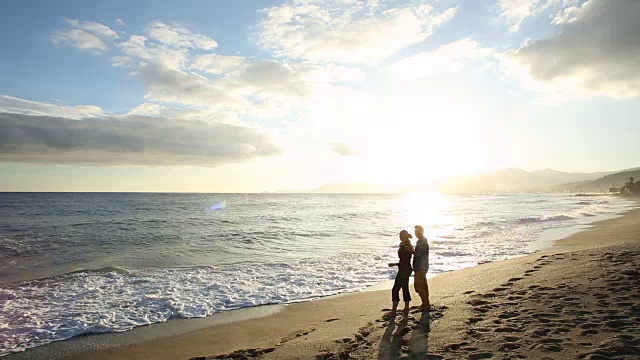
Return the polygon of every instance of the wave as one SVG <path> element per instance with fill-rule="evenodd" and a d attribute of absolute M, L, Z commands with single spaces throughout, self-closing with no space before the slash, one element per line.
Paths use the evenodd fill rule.
<path fill-rule="evenodd" d="M 491 226 L 496 224 L 496 222 L 492 221 L 479 221 L 475 223 L 475 225 L 486 226 Z"/>
<path fill-rule="evenodd" d="M 544 222 L 561 221 L 575 219 L 574 217 L 569 215 L 563 214 L 560 214 L 552 216 L 530 217 L 522 218 L 516 220 L 516 223 L 523 224 L 535 223 Z"/>
<path fill-rule="evenodd" d="M 304 259 L 288 264 L 275 263 L 267 264 L 247 263 L 239 272 L 236 266 L 206 266 L 162 269 L 127 269 L 116 267 L 77 270 L 58 276 L 21 283 L 14 286 L 0 287 L 0 298 L 6 311 L 0 312 L 0 323 L 5 324 L 8 336 L 0 338 L 0 356 L 83 334 L 126 331 L 136 327 L 164 321 L 173 318 L 191 318 L 207 316 L 219 312 L 247 307 L 303 301 L 346 292 L 356 291 L 392 278 L 395 272 L 386 265 L 392 258 L 378 254 L 353 254 L 349 256 L 319 259 Z M 48 324 L 46 331 L 41 327 L 43 323 Z M 25 318 L 24 313 L 33 314 Z"/>
<path fill-rule="evenodd" d="M 29 252 L 31 248 L 27 241 L 23 241 L 17 238 L 2 238 L 0 242 L 0 257 L 18 257 L 23 256 Z"/>
<path fill-rule="evenodd" d="M 438 237 L 438 238 L 447 239 L 454 239 L 457 237 L 453 235 L 441 235 L 439 236 Z"/>
<path fill-rule="evenodd" d="M 62 277 L 66 276 L 70 276 L 78 274 L 104 273 L 116 273 L 126 275 L 131 275 L 130 270 L 123 268 L 112 266 L 105 267 L 92 269 L 79 269 L 68 272 L 61 275 Z"/>
<path fill-rule="evenodd" d="M 0 244 L 0 257 L 18 257 L 22 255 L 22 252 L 18 249 L 14 247 L 3 245 Z"/>
<path fill-rule="evenodd" d="M 447 258 L 454 257 L 473 256 L 474 254 L 458 251 L 453 250 L 451 251 L 438 251 L 437 254 L 438 257 L 442 257 Z"/>

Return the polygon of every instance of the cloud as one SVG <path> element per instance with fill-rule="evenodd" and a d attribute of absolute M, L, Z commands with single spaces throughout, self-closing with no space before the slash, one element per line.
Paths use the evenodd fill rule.
<path fill-rule="evenodd" d="M 89 165 L 195 165 L 210 166 L 280 155 L 282 150 L 273 143 L 269 135 L 258 129 L 249 127 L 199 121 L 177 121 L 166 118 L 138 117 L 89 119 L 75 120 L 61 117 L 39 116 L 5 113 L 0 113 L 0 161 L 31 163 Z"/>
<path fill-rule="evenodd" d="M 144 36 L 134 35 L 119 46 L 125 56 L 116 56 L 111 59 L 113 65 L 132 68 L 131 74 L 139 79 L 145 84 L 147 91 L 146 99 L 207 108 L 230 108 L 251 113 L 257 116 L 285 115 L 290 106 L 284 102 L 295 102 L 295 99 L 304 99 L 337 83 L 364 79 L 365 73 L 358 69 L 332 65 L 318 65 L 294 63 L 290 64 L 274 60 L 266 60 L 237 56 L 210 54 L 196 56 L 189 66 L 189 53 L 187 49 L 175 49 L 153 42 L 149 42 Z M 213 80 L 201 75 L 193 70 L 215 75 Z"/>
<path fill-rule="evenodd" d="M 108 46 L 104 41 L 114 40 L 119 38 L 118 34 L 107 26 L 103 24 L 94 22 L 80 21 L 72 19 L 67 19 L 66 22 L 70 28 L 54 32 L 51 39 L 56 46 L 70 46 L 81 50 L 88 51 L 98 54 L 108 50 Z"/>
<path fill-rule="evenodd" d="M 246 126 L 246 122 L 242 122 L 238 117 L 234 111 L 211 111 L 206 109 L 183 107 L 171 107 L 153 103 L 143 103 L 130 110 L 124 117 L 141 116 L 166 118 L 178 121 L 189 121 L 194 120 L 212 123 L 221 123 L 242 126 Z"/>
<path fill-rule="evenodd" d="M 111 65 L 128 69 L 128 73 L 143 83 L 146 91 L 145 100 L 150 103 L 159 103 L 175 107 L 192 107 L 209 114 L 213 111 L 234 111 L 240 116 L 267 118 L 282 117 L 297 109 L 303 108 L 317 101 L 321 101 L 338 86 L 344 87 L 348 82 L 365 80 L 366 74 L 358 68 L 328 64 L 319 65 L 308 62 L 258 59 L 250 57 L 224 55 L 212 53 L 202 54 L 201 49 L 214 47 L 215 42 L 205 35 L 194 33 L 179 25 L 167 25 L 157 20 L 146 26 L 146 36 L 134 34 L 127 39 L 119 42 L 114 50 L 120 51 L 110 57 Z M 156 116 L 150 105 L 133 111 Z"/>
<path fill-rule="evenodd" d="M 73 19 L 66 19 L 66 23 L 73 28 L 79 29 L 90 33 L 104 39 L 115 39 L 119 38 L 118 34 L 106 25 L 100 23 L 83 21 L 81 22 L 77 20 Z"/>
<path fill-rule="evenodd" d="M 126 42 L 122 42 L 118 46 L 125 56 L 112 58 L 112 64 L 115 66 L 142 66 L 152 62 L 167 67 L 176 68 L 180 68 L 184 67 L 186 61 L 189 53 L 187 49 L 177 49 L 168 47 L 164 45 L 151 42 L 149 44 L 144 36 L 136 35 L 132 35 Z"/>
<path fill-rule="evenodd" d="M 185 105 L 212 108 L 246 106 L 246 100 L 238 96 L 232 96 L 204 76 L 188 71 L 186 65 L 189 54 L 188 49 L 173 48 L 160 43 L 150 42 L 144 36 L 132 35 L 128 40 L 118 45 L 124 56 L 115 56 L 111 58 L 112 65 L 117 66 L 131 68 L 130 74 L 144 83 L 147 92 L 145 99 Z"/>
<path fill-rule="evenodd" d="M 365 75 L 361 70 L 334 65 L 322 66 L 318 65 L 294 63 L 290 64 L 273 60 L 265 60 L 235 56 L 228 56 L 213 54 L 208 54 L 197 57 L 192 64 L 192 68 L 223 76 L 216 83 L 226 90 L 231 92 L 248 95 L 260 93 L 272 96 L 279 95 L 298 97 L 308 97 L 321 86 L 341 81 L 352 81 L 364 79 Z"/>
<path fill-rule="evenodd" d="M 147 90 L 146 98 L 173 103 L 212 108 L 219 107 L 236 107 L 241 105 L 246 101 L 241 98 L 235 98 L 212 83 L 206 78 L 197 74 L 189 73 L 174 68 L 168 67 L 155 63 L 150 63 L 143 66 L 134 74 L 145 83 Z"/>
<path fill-rule="evenodd" d="M 117 18 L 115 21 L 115 23 L 116 25 L 121 27 L 126 26 L 126 24 L 121 18 Z"/>
<path fill-rule="evenodd" d="M 168 25 L 159 21 L 154 21 L 148 26 L 147 31 L 150 38 L 169 46 L 181 48 L 190 47 L 205 50 L 214 50 L 217 46 L 217 42 L 208 36 L 193 33 L 186 28 L 179 25 Z"/>
<path fill-rule="evenodd" d="M 403 7 L 385 9 L 375 2 L 307 0 L 291 2 L 287 4 L 270 8 L 264 10 L 265 17 L 257 25 L 257 42 L 260 47 L 272 51 L 277 56 L 325 62 L 370 62 L 386 58 L 406 46 L 425 40 L 433 32 L 434 28 L 451 20 L 457 12 L 457 6 L 440 12 L 435 11 L 432 5 L 410 5 Z"/>
<path fill-rule="evenodd" d="M 72 106 L 33 101 L 13 97 L 4 95 L 0 95 L 0 112 L 4 112 L 31 115 L 46 115 L 64 117 L 73 119 L 77 119 L 91 117 L 99 117 L 103 116 L 103 112 L 101 108 L 93 105 L 86 105 Z"/>
<path fill-rule="evenodd" d="M 133 115 L 152 116 L 156 116 L 160 115 L 163 111 L 164 107 L 158 104 L 150 103 L 144 103 L 137 106 L 129 111 L 127 115 Z"/>
<path fill-rule="evenodd" d="M 478 42 L 469 38 L 465 38 L 440 46 L 436 50 L 429 52 L 423 52 L 400 60 L 390 65 L 389 70 L 395 74 L 399 74 L 411 77 L 416 77 L 444 72 L 449 73 L 457 73 L 463 71 L 469 61 L 490 58 L 494 53 L 493 49 L 481 47 Z"/>
<path fill-rule="evenodd" d="M 52 36 L 53 43 L 57 46 L 71 46 L 81 50 L 89 51 L 95 53 L 101 53 L 106 51 L 108 47 L 101 39 L 94 35 L 78 29 L 69 29 L 55 32 Z"/>
<path fill-rule="evenodd" d="M 215 74 L 222 74 L 233 71 L 244 69 L 250 65 L 251 60 L 241 56 L 230 56 L 214 54 L 207 54 L 196 57 L 192 65 L 193 68 Z"/>
<path fill-rule="evenodd" d="M 330 143 L 331 150 L 333 151 L 339 155 L 344 156 L 352 156 L 357 154 L 357 152 L 349 147 L 348 145 L 341 143 L 335 142 Z"/>
<path fill-rule="evenodd" d="M 517 50 L 510 50 L 501 56 L 501 61 L 507 71 L 513 75 L 519 77 L 524 87 L 546 93 L 548 100 L 562 100 L 600 96 L 619 98 L 640 97 L 640 73 L 637 60 L 640 56 L 640 23 L 637 19 L 640 15 L 640 2 L 633 0 L 590 0 L 579 6 L 569 7 L 556 16 L 554 22 L 558 28 L 556 34 L 552 37 L 527 43 Z"/>
<path fill-rule="evenodd" d="M 505 18 L 510 27 L 510 31 L 515 32 L 519 30 L 522 23 L 525 19 L 541 14 L 552 6 L 565 2 L 569 2 L 572 0 L 500 0 L 498 4 L 501 10 L 501 16 Z"/>

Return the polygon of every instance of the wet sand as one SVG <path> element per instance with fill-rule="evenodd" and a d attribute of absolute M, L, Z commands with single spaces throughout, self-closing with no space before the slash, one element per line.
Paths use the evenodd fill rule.
<path fill-rule="evenodd" d="M 521 258 L 487 264 L 444 274 L 430 280 L 432 311 L 423 313 L 414 308 L 407 316 L 399 316 L 392 322 L 381 317 L 390 305 L 390 290 L 364 292 L 284 306 L 282 310 L 269 316 L 216 325 L 176 335 L 146 339 L 105 349 L 78 348 L 66 353 L 64 358 L 83 359 L 403 359 L 640 359 L 640 210 L 633 210 L 618 218 L 597 223 L 593 229 L 570 236 L 546 251 Z M 19 358 L 30 358 L 28 350 Z M 57 358 L 53 352 L 46 358 Z"/>

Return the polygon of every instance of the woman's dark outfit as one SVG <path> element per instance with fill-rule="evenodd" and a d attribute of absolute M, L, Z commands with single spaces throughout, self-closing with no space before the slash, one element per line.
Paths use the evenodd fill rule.
<path fill-rule="evenodd" d="M 401 243 L 398 253 L 399 259 L 398 268 L 398 273 L 397 273 L 392 291 L 392 301 L 396 302 L 400 300 L 399 295 L 400 288 L 403 292 L 403 298 L 405 302 L 411 301 L 409 286 L 409 280 L 413 270 L 411 264 L 412 252 L 412 248 L 410 243 L 407 244 Z"/>

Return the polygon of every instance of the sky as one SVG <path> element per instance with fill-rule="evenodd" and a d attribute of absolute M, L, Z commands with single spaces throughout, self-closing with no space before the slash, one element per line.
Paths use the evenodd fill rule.
<path fill-rule="evenodd" d="M 549 168 L 565 171 L 588 172 L 639 167 L 640 59 L 640 0 L 427 0 L 397 1 L 369 0 L 213 1 L 60 1 L 4 0 L 0 8 L 0 191 L 101 191 L 250 192 L 311 189 L 328 183 L 421 184 L 452 176 L 467 175 L 514 167 L 530 170 Z"/>

